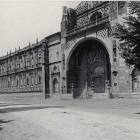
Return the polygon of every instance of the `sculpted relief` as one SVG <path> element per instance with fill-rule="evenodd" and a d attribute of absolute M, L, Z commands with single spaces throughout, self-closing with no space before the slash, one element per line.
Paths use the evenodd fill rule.
<path fill-rule="evenodd" d="M 89 23 L 97 20 L 98 21 L 103 18 L 109 16 L 109 3 L 107 3 L 101 4 L 104 2 L 100 1 L 84 1 L 82 2 L 78 5 L 76 9 L 68 9 L 68 19 L 69 29 L 67 30 L 71 30 L 75 28 L 75 27 L 78 28 L 86 25 L 89 24 Z M 91 20 L 91 18 L 93 18 L 96 20 Z M 91 8 L 93 10 L 90 10 Z M 89 9 L 90 11 L 88 12 Z M 87 12 L 86 14 L 84 13 Z M 100 12 L 100 17 L 99 15 Z M 84 15 L 81 15 L 82 14 Z"/>

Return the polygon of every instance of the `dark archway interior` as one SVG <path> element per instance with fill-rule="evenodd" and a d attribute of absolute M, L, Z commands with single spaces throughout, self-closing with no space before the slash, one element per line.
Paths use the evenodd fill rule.
<path fill-rule="evenodd" d="M 96 93 L 104 93 L 105 91 L 105 84 L 106 80 L 109 80 L 110 82 L 111 77 L 109 57 L 108 53 L 106 49 L 99 41 L 93 40 L 89 40 L 80 44 L 74 51 L 71 56 L 68 67 L 67 76 L 67 87 L 68 91 L 70 91 L 72 83 L 73 83 L 74 89 L 74 97 L 76 98 L 82 96 L 83 92 L 87 92 L 88 91 L 86 90 L 87 88 L 90 95 L 91 91 L 91 87 L 93 82 L 94 84 L 94 89 Z"/>

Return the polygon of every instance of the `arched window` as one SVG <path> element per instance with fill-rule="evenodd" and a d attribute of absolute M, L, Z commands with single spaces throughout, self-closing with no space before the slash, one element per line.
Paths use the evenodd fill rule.
<path fill-rule="evenodd" d="M 93 14 L 90 19 L 90 22 L 94 22 L 102 18 L 102 13 L 101 12 L 97 12 Z"/>
<path fill-rule="evenodd" d="M 58 86 L 59 88 L 58 84 L 58 80 L 55 78 L 53 82 L 53 93 L 58 93 L 59 89 Z"/>

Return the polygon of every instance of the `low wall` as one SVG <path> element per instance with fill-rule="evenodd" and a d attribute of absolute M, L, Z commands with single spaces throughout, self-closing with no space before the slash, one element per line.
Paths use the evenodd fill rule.
<path fill-rule="evenodd" d="M 0 98 L 1 102 L 3 100 L 33 100 L 31 99 L 35 100 L 33 99 L 39 100 L 37 99 L 41 100 L 45 99 L 45 95 L 41 92 L 37 92 L 39 93 L 6 93 L 0 94 Z"/>
<path fill-rule="evenodd" d="M 73 99 L 73 94 L 62 94 L 62 99 Z"/>
<path fill-rule="evenodd" d="M 105 99 L 110 99 L 111 97 L 109 93 L 95 93 L 92 95 L 92 99 L 102 99 L 100 100 Z"/>
<path fill-rule="evenodd" d="M 73 94 L 62 94 L 62 95 L 58 93 L 54 93 L 56 94 L 52 94 L 48 95 L 48 98 L 57 99 L 73 99 Z"/>
<path fill-rule="evenodd" d="M 48 98 L 59 99 L 61 99 L 61 97 L 59 93 L 55 93 L 53 94 L 49 94 Z"/>
<path fill-rule="evenodd" d="M 112 97 L 115 98 L 124 98 L 128 99 L 133 98 L 140 98 L 140 93 L 112 93 Z"/>
<path fill-rule="evenodd" d="M 22 87 L 18 88 L 19 87 L 8 88 L 2 88 L 0 89 L 0 93 L 4 93 L 2 94 L 9 93 L 28 93 L 32 92 L 33 93 L 37 92 L 38 93 L 43 91 L 42 88 L 43 87 L 39 85 L 38 87 L 27 87 L 29 86 L 25 87 L 20 88 Z"/>
<path fill-rule="evenodd" d="M 36 93 L 38 92 L 34 93 L 8 93 L 0 94 L 0 98 L 1 102 L 3 100 L 45 100 L 45 96 L 44 93 L 40 92 Z M 124 98 L 128 99 L 133 98 L 139 98 L 140 100 L 140 93 L 112 93 L 112 95 L 110 95 L 107 93 L 94 93 L 93 97 L 92 95 L 90 99 L 100 99 L 98 100 L 103 99 L 118 98 Z M 46 95 L 46 98 L 64 99 L 73 99 L 73 95 L 71 94 L 62 94 L 62 96 L 59 94 L 58 94 L 51 96 L 49 95 L 50 94 Z"/>

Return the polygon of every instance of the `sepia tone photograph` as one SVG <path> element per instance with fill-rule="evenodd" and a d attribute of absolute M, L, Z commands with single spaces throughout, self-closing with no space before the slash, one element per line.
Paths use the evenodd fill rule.
<path fill-rule="evenodd" d="M 0 140 L 140 140 L 140 1 L 65 1 L 31 0 L 27 1 L 21 0 L 0 1 L 0 69 Z"/>

